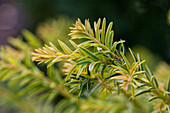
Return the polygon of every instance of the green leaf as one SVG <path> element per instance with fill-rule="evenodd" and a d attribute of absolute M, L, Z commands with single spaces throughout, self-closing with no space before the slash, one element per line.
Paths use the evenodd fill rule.
<path fill-rule="evenodd" d="M 152 84 L 155 78 L 155 75 L 152 76 L 150 82 L 151 80 Z"/>
<path fill-rule="evenodd" d="M 104 64 L 103 65 L 100 61 L 97 65 L 96 63 L 95 69 L 94 67 L 95 73 L 99 72 L 101 68 Z"/>
<path fill-rule="evenodd" d="M 90 64 L 89 69 L 89 71 L 93 71 L 95 66 L 96 65 L 100 62 L 98 61 L 99 62 L 94 62 Z"/>
<path fill-rule="evenodd" d="M 154 82 L 157 89 L 159 87 L 158 84 L 157 80 L 158 79 L 154 78 Z"/>
<path fill-rule="evenodd" d="M 88 59 L 84 57 L 79 59 L 75 62 L 77 63 L 88 60 Z"/>
<path fill-rule="evenodd" d="M 21 96 L 32 90 L 37 87 L 41 85 L 42 84 L 41 81 L 31 81 L 31 82 L 28 86 L 23 88 L 23 89 L 19 91 L 17 95 L 20 96 Z"/>
<path fill-rule="evenodd" d="M 114 43 L 111 48 L 111 49 L 114 53 L 116 50 L 117 45 L 125 42 L 124 40 L 119 40 L 121 41 L 115 42 Z"/>
<path fill-rule="evenodd" d="M 80 47 L 87 55 L 95 61 L 101 60 L 98 58 L 98 57 L 88 50 L 84 48 Z"/>
<path fill-rule="evenodd" d="M 109 39 L 109 49 L 111 49 L 113 44 L 114 31 L 111 31 Z"/>
<path fill-rule="evenodd" d="M 91 86 L 91 82 L 89 81 L 88 80 L 87 86 L 87 90 L 90 91 Z"/>
<path fill-rule="evenodd" d="M 149 85 L 147 84 L 143 84 L 139 86 L 136 88 L 141 88 Z"/>
<path fill-rule="evenodd" d="M 148 102 L 150 102 L 156 99 L 162 99 L 159 97 L 152 97 L 154 98 L 150 98 Z"/>
<path fill-rule="evenodd" d="M 85 60 L 77 62 L 77 65 L 84 65 L 92 63 L 88 60 Z"/>
<path fill-rule="evenodd" d="M 30 90 L 28 94 L 30 98 L 31 97 L 34 97 L 41 94 L 43 92 L 47 91 L 49 89 L 45 87 L 40 87 L 42 86 L 34 88 L 32 89 L 34 90 Z"/>
<path fill-rule="evenodd" d="M 134 87 L 131 83 L 131 90 L 132 96 L 132 100 L 134 100 L 134 98 L 135 94 L 133 93 L 135 93 L 134 88 Z"/>
<path fill-rule="evenodd" d="M 150 81 L 154 84 L 156 88 L 158 88 L 158 84 L 156 79 L 154 74 L 153 76 L 152 76 Z"/>
<path fill-rule="evenodd" d="M 79 76 L 83 70 L 86 66 L 87 65 L 81 65 L 78 71 L 76 78 L 79 78 Z"/>
<path fill-rule="evenodd" d="M 70 89 L 68 93 L 70 93 L 79 88 L 79 86 L 77 86 L 75 87 Z"/>
<path fill-rule="evenodd" d="M 69 82 L 65 83 L 66 87 L 68 85 L 75 84 L 79 84 L 81 82 L 77 81 L 71 81 L 73 82 Z"/>
<path fill-rule="evenodd" d="M 125 56 L 126 54 L 126 52 L 125 47 L 123 43 L 121 43 L 120 47 L 120 51 L 122 51 Z"/>
<path fill-rule="evenodd" d="M 70 76 L 77 67 L 77 65 L 74 65 L 74 66 L 70 71 L 68 75 L 66 76 L 65 81 L 67 81 L 70 77 Z"/>
<path fill-rule="evenodd" d="M 106 80 L 113 77 L 122 75 L 118 73 L 114 73 L 116 74 L 113 74 L 110 76 L 106 78 Z"/>
<path fill-rule="evenodd" d="M 54 45 L 50 42 L 49 41 L 50 46 L 56 51 L 54 52 L 59 52 L 59 51 L 56 47 L 55 45 Z"/>
<path fill-rule="evenodd" d="M 100 27 L 101 19 L 99 18 L 97 23 L 98 24 L 94 23 L 95 31 L 96 38 L 100 43 L 100 33 L 99 29 Z"/>
<path fill-rule="evenodd" d="M 79 44 L 78 47 L 86 47 L 86 46 L 91 44 L 95 41 L 91 40 L 87 40 L 89 41 L 85 41 Z"/>
<path fill-rule="evenodd" d="M 114 22 L 111 22 L 108 27 L 107 30 L 105 38 L 105 45 L 109 48 L 111 45 L 108 44 L 110 43 L 113 42 L 113 38 L 111 40 L 110 34 L 111 36 L 111 31 L 113 23 Z M 113 32 L 112 35 L 113 36 Z M 111 41 L 111 42 L 110 42 L 110 41 Z"/>
<path fill-rule="evenodd" d="M 170 91 L 170 75 L 169 78 L 167 82 L 167 87 L 166 89 L 169 93 Z"/>
<path fill-rule="evenodd" d="M 64 56 L 60 56 L 56 58 L 50 62 L 47 66 L 47 68 L 48 68 L 53 65 L 53 64 L 62 60 L 64 59 L 62 58 L 66 58 Z"/>
<path fill-rule="evenodd" d="M 120 52 L 121 55 L 125 63 L 125 66 L 126 64 L 128 71 L 130 68 L 130 63 L 129 62 L 123 53 L 124 52 Z"/>
<path fill-rule="evenodd" d="M 49 94 L 51 93 L 46 93 L 48 92 L 44 93 L 38 96 L 34 99 L 34 101 L 38 101 L 43 102 L 48 96 L 49 98 Z"/>
<path fill-rule="evenodd" d="M 58 91 L 54 91 L 50 93 L 48 99 L 47 97 L 47 102 L 46 103 L 50 104 L 50 102 L 53 102 L 53 99 L 54 101 L 58 94 Z"/>
<path fill-rule="evenodd" d="M 101 22 L 101 19 L 99 17 L 97 24 L 96 37 L 96 38 L 100 43 L 100 31 L 99 30 Z"/>
<path fill-rule="evenodd" d="M 105 70 L 107 66 L 104 65 L 101 72 L 101 76 L 103 79 L 105 71 Z"/>
<path fill-rule="evenodd" d="M 90 24 L 89 20 L 85 20 L 85 23 L 87 27 L 87 29 L 90 35 L 94 37 L 94 34 Z"/>
<path fill-rule="evenodd" d="M 48 51 L 53 55 L 57 55 L 56 54 L 49 46 L 45 44 L 45 48 L 49 50 Z"/>
<path fill-rule="evenodd" d="M 3 82 L 9 80 L 19 72 L 21 71 L 18 70 L 13 70 L 9 71 L 9 72 L 5 74 L 6 75 L 2 77 L 4 78 L 1 78 L 2 83 Z"/>
<path fill-rule="evenodd" d="M 67 45 L 62 42 L 63 41 L 58 40 L 58 42 L 61 47 L 65 53 L 69 55 L 73 53 L 73 52 Z"/>
<path fill-rule="evenodd" d="M 135 97 L 139 96 L 146 93 L 150 93 L 151 92 L 150 89 L 149 90 L 145 90 L 140 92 L 136 94 L 135 93 Z"/>
<path fill-rule="evenodd" d="M 138 60 L 140 63 L 142 61 L 139 54 L 137 54 Z M 144 71 L 142 62 L 140 65 L 140 70 L 143 71 Z"/>
<path fill-rule="evenodd" d="M 121 70 L 125 72 L 125 73 L 129 73 L 129 70 L 124 66 L 116 62 L 114 63 L 121 68 Z M 113 68 L 117 68 L 113 65 L 112 66 Z"/>
<path fill-rule="evenodd" d="M 81 89 L 79 93 L 78 97 L 81 97 L 84 92 L 86 88 L 86 87 L 85 83 L 82 83 Z"/>
<path fill-rule="evenodd" d="M 0 76 L 0 80 L 1 79 L 12 70 L 8 68 L 5 69 L 1 70 Z"/>
<path fill-rule="evenodd" d="M 84 38 L 87 39 L 91 39 L 88 35 L 81 33 L 82 34 L 78 33 L 80 34 L 74 34 L 74 36 L 71 32 L 69 35 L 73 38 L 70 39 L 80 39 Z"/>
<path fill-rule="evenodd" d="M 103 45 L 96 43 L 88 43 L 84 44 L 78 47 L 86 47 L 86 48 L 94 46 L 95 47 L 97 47 L 103 49 L 101 48 L 106 49 L 107 49 L 107 47 Z"/>
<path fill-rule="evenodd" d="M 129 48 L 128 48 L 135 62 L 139 62 L 138 61 L 135 55 L 131 49 Z"/>
<path fill-rule="evenodd" d="M 150 77 L 146 72 L 145 75 L 150 82 Z"/>
<path fill-rule="evenodd" d="M 55 79 L 54 74 L 55 76 L 54 71 L 54 66 L 51 66 L 51 67 L 47 69 L 47 76 L 50 77 L 48 78 L 52 80 Z"/>
<path fill-rule="evenodd" d="M 19 86 L 23 86 L 27 84 L 34 79 L 30 77 L 26 78 L 28 77 L 21 79 L 21 81 L 19 85 Z"/>
<path fill-rule="evenodd" d="M 106 18 L 104 18 L 102 23 L 101 36 L 101 41 L 104 45 L 105 39 L 105 35 L 106 23 Z"/>
<path fill-rule="evenodd" d="M 70 40 L 69 41 L 73 46 L 75 49 L 78 49 L 78 46 L 74 41 Z"/>

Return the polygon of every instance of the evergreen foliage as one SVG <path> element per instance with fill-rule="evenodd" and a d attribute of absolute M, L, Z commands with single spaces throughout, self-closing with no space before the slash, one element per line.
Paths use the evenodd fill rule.
<path fill-rule="evenodd" d="M 143 66 L 144 61 L 140 58 L 139 54 L 135 55 L 129 47 L 129 50 L 134 60 L 133 62 L 129 62 L 127 58 L 126 59 L 126 54 L 123 40 L 113 42 L 114 32 L 112 28 L 113 23 L 111 22 L 106 28 L 106 21 L 105 17 L 101 23 L 101 19 L 94 23 L 94 31 L 91 27 L 89 20 L 85 20 L 85 24 L 82 24 L 79 18 L 74 26 L 75 27 L 70 27 L 71 31 L 70 36 L 72 37 L 70 42 L 75 48 L 75 50 L 71 50 L 69 47 L 59 40 L 57 41 L 63 50 L 63 53 L 53 46 L 50 42 L 50 46 L 45 45 L 42 49 L 35 49 L 36 53 L 31 54 L 35 57 L 32 58 L 33 61 L 38 61 L 42 62 L 49 63 L 47 67 L 49 67 L 55 63 L 61 61 L 66 61 L 72 66 L 69 71 L 65 78 L 66 84 L 64 85 L 70 86 L 70 92 L 78 93 L 78 97 L 83 96 L 85 92 L 89 93 L 94 92 L 96 87 L 100 87 L 99 93 L 105 90 L 111 93 L 109 94 L 123 92 L 127 95 L 130 95 L 130 99 L 134 100 L 137 96 L 147 93 L 149 93 L 151 97 L 148 101 L 152 101 L 158 99 L 162 102 L 162 103 L 159 109 L 161 111 L 165 111 L 169 109 L 170 100 L 168 95 L 170 94 L 169 89 L 170 85 L 168 81 L 168 87 L 164 88 L 160 86 L 154 74 L 150 70 L 148 66 Z M 73 39 L 81 39 L 84 38 L 87 40 L 78 44 L 74 43 Z M 93 46 L 93 50 L 89 49 Z"/>
<path fill-rule="evenodd" d="M 1 47 L 0 56 L 0 91 L 1 91 L 0 95 L 3 101 L 10 102 L 15 106 L 18 112 L 31 113 L 81 113 L 79 112 L 91 113 L 145 113 L 153 111 L 158 112 L 169 112 L 170 99 L 170 80 L 169 78 L 165 87 L 157 80 L 154 74 L 150 71 L 149 67 L 144 65 L 144 61 L 129 48 L 128 51 L 133 59 L 133 62 L 126 57 L 126 49 L 124 46 L 124 40 L 116 41 L 114 39 L 114 32 L 112 29 L 113 24 L 112 22 L 107 26 L 105 17 L 102 21 L 100 18 L 97 22 L 94 22 L 94 29 L 92 29 L 89 20 L 85 20 L 85 25 L 78 19 L 73 27 L 70 27 L 71 33 L 68 35 L 72 37 L 69 41 L 72 46 L 67 46 L 65 43 L 58 39 L 59 46 L 50 42 L 49 45 L 42 46 L 42 42 L 55 41 L 55 38 L 47 39 L 43 37 L 40 41 L 37 37 L 27 30 L 23 30 L 22 33 L 23 37 L 13 38 L 9 41 L 13 47 Z M 61 73 L 60 68 L 56 68 L 56 63 L 58 67 L 61 65 L 58 61 L 64 64 Z M 148 103 L 144 104 L 142 103 L 147 99 L 144 95 L 149 95 Z M 43 67 L 43 64 L 47 64 L 47 69 Z M 59 27 L 52 26 L 54 29 Z M 154 109 L 153 107 L 150 102 L 154 104 Z M 31 57 L 34 62 L 31 61 Z M 73 41 L 78 40 L 80 41 Z"/>

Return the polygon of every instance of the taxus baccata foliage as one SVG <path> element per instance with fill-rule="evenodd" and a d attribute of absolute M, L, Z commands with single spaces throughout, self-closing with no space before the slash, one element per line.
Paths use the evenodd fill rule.
<path fill-rule="evenodd" d="M 91 26 L 89 20 L 85 20 L 85 25 L 78 19 L 74 25 L 74 27 L 70 27 L 71 31 L 69 35 L 71 38 L 70 42 L 75 49 L 73 50 L 69 47 L 63 42 L 59 40 L 57 41 L 62 49 L 62 52 L 51 43 L 42 48 L 36 49 L 34 53 L 32 53 L 33 57 L 32 60 L 41 63 L 48 63 L 47 67 L 51 67 L 54 63 L 63 61 L 65 62 L 63 71 L 66 75 L 65 80 L 65 85 L 70 87 L 69 93 L 77 94 L 79 98 L 83 97 L 87 97 L 87 95 L 91 95 L 93 92 L 102 93 L 105 91 L 110 93 L 110 95 L 122 93 L 128 97 L 130 101 L 135 102 L 137 96 L 144 94 L 148 94 L 150 97 L 149 102 L 154 101 L 158 101 L 161 103 L 155 106 L 155 110 L 158 112 L 163 112 L 169 111 L 170 99 L 170 80 L 169 78 L 165 87 L 157 80 L 154 74 L 150 71 L 149 67 L 144 65 L 144 60 L 141 60 L 139 54 L 136 55 L 129 47 L 127 52 L 130 52 L 134 62 L 130 62 L 126 55 L 126 49 L 124 46 L 124 40 L 114 41 L 114 31 L 112 30 L 113 22 L 106 26 L 106 19 L 104 18 L 101 22 L 101 18 L 96 22 L 94 22 L 94 30 Z M 74 40 L 83 40 L 83 41 L 77 44 Z"/>
<path fill-rule="evenodd" d="M 68 93 L 68 88 L 65 84 L 62 74 L 58 69 L 52 66 L 47 69 L 42 67 L 42 65 L 35 65 L 35 63 L 31 61 L 31 52 L 36 48 L 42 47 L 42 41 L 47 43 L 50 39 L 53 43 L 57 40 L 50 35 L 47 40 L 45 37 L 40 40 L 33 34 L 27 30 L 22 30 L 22 33 L 16 38 L 10 38 L 9 43 L 13 46 L 2 46 L 0 50 L 0 104 L 1 108 L 6 108 L 9 112 L 25 113 L 79 113 L 83 112 L 90 113 L 104 113 L 111 112 L 118 113 L 129 112 L 127 113 L 137 112 L 144 113 L 151 110 L 141 106 L 140 102 L 135 100 L 134 103 L 128 101 L 129 96 L 121 93 L 118 95 L 110 96 L 110 92 L 101 92 L 100 95 L 95 94 L 96 91 L 92 91 L 91 95 L 86 94 L 86 98 L 77 99 L 77 94 Z M 38 32 L 44 36 L 48 36 L 48 34 L 43 34 L 46 29 L 52 29 L 51 32 L 56 30 L 65 37 L 67 35 L 66 32 L 60 32 L 59 25 L 66 25 L 64 24 L 58 24 L 56 23 L 61 23 L 64 21 L 64 23 L 69 24 L 70 21 L 63 19 L 62 18 L 62 22 L 58 19 L 58 21 L 54 20 L 56 24 L 55 24 L 48 23 L 44 24 L 48 26 L 48 28 L 41 26 L 41 28 Z M 72 66 L 69 64 L 64 64 L 68 67 L 64 71 L 66 75 Z M 58 37 L 58 35 L 54 35 L 59 39 L 62 37 Z M 64 27 L 67 29 L 67 26 L 61 26 Z M 61 64 L 57 64 L 58 67 Z M 56 47 L 56 43 L 54 43 Z"/>

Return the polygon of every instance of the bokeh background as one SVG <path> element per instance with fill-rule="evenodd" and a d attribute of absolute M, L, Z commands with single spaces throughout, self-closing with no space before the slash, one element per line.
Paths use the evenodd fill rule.
<path fill-rule="evenodd" d="M 131 47 L 139 46 L 145 47 L 154 54 L 160 58 L 170 64 L 170 4 L 170 0 L 110 0 L 0 0 L 0 45 L 7 44 L 7 40 L 9 36 L 17 36 L 23 28 L 25 28 L 36 34 L 36 29 L 39 24 L 45 21 L 49 18 L 56 18 L 62 15 L 67 16 L 73 19 L 73 23 L 77 18 L 83 19 L 89 18 L 91 22 L 100 18 L 107 17 L 107 22 L 114 21 L 115 38 L 116 40 L 123 39 L 127 41 L 126 46 Z"/>

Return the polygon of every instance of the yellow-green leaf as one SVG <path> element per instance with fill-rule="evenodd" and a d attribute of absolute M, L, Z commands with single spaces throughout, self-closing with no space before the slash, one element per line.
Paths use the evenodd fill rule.
<path fill-rule="evenodd" d="M 105 35 L 106 23 L 106 18 L 104 18 L 102 23 L 101 36 L 101 41 L 104 45 L 105 39 Z"/>
<path fill-rule="evenodd" d="M 70 76 L 74 71 L 77 67 L 77 65 L 74 65 L 74 66 L 70 71 L 68 75 L 66 76 L 65 81 L 67 81 L 70 77 Z"/>
<path fill-rule="evenodd" d="M 65 53 L 69 55 L 73 53 L 73 52 L 67 45 L 62 42 L 63 41 L 58 40 L 58 42 Z"/>
<path fill-rule="evenodd" d="M 98 57 L 88 50 L 84 48 L 80 47 L 87 55 L 95 61 L 101 60 L 98 58 Z"/>
<path fill-rule="evenodd" d="M 110 41 L 109 43 L 110 39 L 109 41 L 110 37 L 109 39 L 110 36 L 113 23 L 114 22 L 111 22 L 108 27 L 107 30 L 105 38 L 105 44 L 108 48 L 109 46 L 109 45 Z"/>

